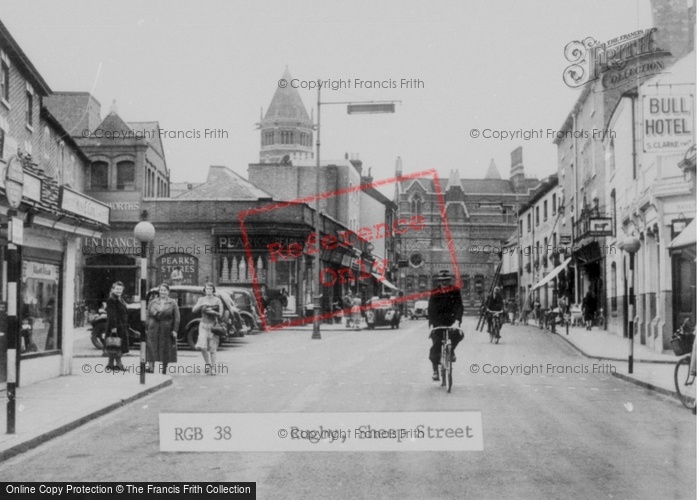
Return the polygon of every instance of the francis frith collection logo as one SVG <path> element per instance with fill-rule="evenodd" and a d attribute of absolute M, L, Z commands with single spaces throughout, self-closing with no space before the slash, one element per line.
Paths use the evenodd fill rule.
<path fill-rule="evenodd" d="M 656 38 L 657 28 L 650 28 L 619 36 L 604 43 L 598 41 L 589 36 L 581 41 L 573 41 L 566 45 L 564 53 L 567 60 L 572 64 L 565 69 L 563 76 L 564 81 L 569 87 L 576 88 L 600 78 L 604 90 L 609 90 L 620 87 L 638 77 L 645 77 L 664 72 L 665 62 L 663 58 L 672 55 L 667 50 L 658 47 Z"/>

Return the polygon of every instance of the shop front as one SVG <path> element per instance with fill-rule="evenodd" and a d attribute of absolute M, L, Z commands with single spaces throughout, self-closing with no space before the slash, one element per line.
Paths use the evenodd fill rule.
<path fill-rule="evenodd" d="M 20 270 L 16 294 L 12 294 L 8 284 L 8 265 L 0 266 L 0 350 L 0 384 L 4 385 L 7 380 L 8 356 L 15 352 L 16 384 L 20 387 L 40 381 L 71 373 L 74 336 L 73 324 L 78 250 L 81 237 L 98 238 L 109 222 L 109 208 L 97 201 L 76 192 L 65 193 L 51 181 L 32 169 L 27 173 L 40 181 L 39 195 L 29 198 L 25 195 L 13 216 L 3 194 L 0 203 L 0 259 L 7 262 L 10 245 L 16 245 L 20 264 Z M 16 307 L 20 331 L 14 351 L 10 350 L 8 325 L 7 316 L 10 301 L 17 300 Z M 8 221 L 19 221 L 15 228 L 8 230 Z M 31 163 L 24 159 L 25 169 L 31 169 Z"/>

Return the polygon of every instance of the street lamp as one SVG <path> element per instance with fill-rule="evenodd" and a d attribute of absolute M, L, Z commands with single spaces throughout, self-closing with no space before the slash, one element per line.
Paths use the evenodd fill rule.
<path fill-rule="evenodd" d="M 347 110 L 348 114 L 364 114 L 387 113 L 394 113 L 394 101 L 382 102 L 321 102 L 321 87 L 319 86 L 317 94 L 317 106 L 316 177 L 316 187 L 314 229 L 320 243 L 320 212 L 319 208 L 320 174 L 321 167 L 320 158 L 320 131 L 321 105 L 340 104 L 347 104 Z M 312 339 L 321 339 L 320 324 L 319 317 L 321 313 L 321 297 L 319 288 L 320 284 L 320 249 L 314 255 L 314 264 L 313 268 L 314 276 L 312 280 L 312 289 L 314 308 L 314 315 Z"/>
<path fill-rule="evenodd" d="M 141 244 L 141 255 L 140 288 L 141 310 L 142 333 L 140 341 L 140 383 L 145 385 L 146 359 L 146 330 L 147 308 L 146 300 L 147 290 L 147 251 L 148 245 L 155 237 L 156 232 L 154 226 L 145 219 L 147 215 L 144 210 L 143 220 L 136 225 L 134 229 L 134 236 Z"/>
<path fill-rule="evenodd" d="M 633 374 L 634 328 L 635 299 L 634 290 L 634 271 L 635 253 L 640 249 L 641 244 L 638 238 L 630 235 L 625 238 L 620 245 L 620 248 L 629 254 L 629 262 L 630 280 L 628 308 L 628 333 L 630 344 L 629 348 L 628 369 L 629 374 Z M 627 288 L 627 283 L 628 279 L 625 275 L 625 288 Z"/>

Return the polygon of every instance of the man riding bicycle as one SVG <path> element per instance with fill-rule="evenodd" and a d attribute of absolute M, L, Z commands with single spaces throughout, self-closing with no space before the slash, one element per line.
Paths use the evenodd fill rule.
<path fill-rule="evenodd" d="M 437 327 L 453 327 L 454 323 L 458 321 L 461 328 L 463 312 L 463 305 L 460 290 L 448 290 L 452 276 L 444 269 L 437 277 L 438 288 L 434 291 L 429 300 L 428 309 L 428 323 L 430 328 Z M 440 363 L 443 331 L 430 332 L 429 337 L 432 341 L 429 356 L 433 369 L 432 381 L 439 381 L 438 367 Z M 463 337 L 463 333 L 456 329 L 449 332 L 449 336 L 452 346 L 452 362 L 456 362 L 455 349 Z"/>
<path fill-rule="evenodd" d="M 492 293 L 488 298 L 485 304 L 488 322 L 488 333 L 492 333 L 492 323 L 493 313 L 498 312 L 503 312 L 504 308 L 503 298 L 500 293 L 500 288 L 497 286 L 495 286 Z M 496 332 L 496 338 L 500 340 L 500 332 Z"/>

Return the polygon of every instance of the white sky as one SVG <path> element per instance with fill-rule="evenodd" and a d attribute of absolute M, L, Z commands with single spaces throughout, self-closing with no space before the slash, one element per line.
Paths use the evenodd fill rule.
<path fill-rule="evenodd" d="M 260 134 L 254 126 L 269 104 L 287 64 L 293 77 L 304 80 L 329 79 L 395 80 L 421 79 L 425 88 L 323 90 L 323 101 L 402 100 L 394 115 L 347 115 L 344 106 L 322 106 L 322 159 L 340 159 L 345 152 L 358 153 L 376 180 L 392 176 L 396 157 L 401 155 L 405 173 L 434 167 L 446 178 L 451 169 L 459 169 L 462 177 L 483 177 L 492 157 L 504 179 L 508 177 L 511 150 L 523 145 L 526 173 L 542 177 L 556 172 L 556 150 L 551 138 L 524 140 L 471 139 L 469 130 L 559 130 L 580 91 L 566 87 L 561 74 L 569 64 L 564 57 L 565 44 L 588 37 L 603 41 L 651 26 L 650 0 L 522 1 L 404 1 L 384 2 L 357 0 L 346 2 L 298 1 L 46 1 L 4 0 L 0 18 L 54 91 L 90 91 L 100 102 L 105 117 L 114 99 L 124 121 L 157 121 L 166 130 L 199 130 L 220 128 L 228 131 L 228 139 L 163 139 L 172 181 L 204 181 L 208 165 L 225 165 L 247 178 L 247 165 L 259 159 Z M 316 91 L 299 90 L 308 110 L 316 104 Z"/>

